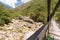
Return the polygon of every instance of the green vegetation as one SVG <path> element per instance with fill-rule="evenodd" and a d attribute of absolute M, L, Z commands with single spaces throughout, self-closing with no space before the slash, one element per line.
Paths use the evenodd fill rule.
<path fill-rule="evenodd" d="M 1 5 L 0 6 L 0 25 L 7 24 L 10 22 L 11 22 L 12 19 L 15 18 L 19 17 L 20 15 L 29 16 L 31 17 L 29 18 L 31 18 L 36 22 L 41 22 L 46 23 L 47 19 L 47 1 L 45 0 L 32 0 L 32 1 L 21 6 L 15 9 L 11 10 L 9 10 L 5 8 Z M 60 22 L 60 18 L 59 20 L 60 16 L 59 17 L 60 13 L 59 15 L 60 11 L 60 8 L 58 8 L 57 13 L 56 11 L 55 17 L 54 17 L 56 21 Z M 52 0 L 52 5 L 51 10 L 53 10 L 58 0 Z"/>
<path fill-rule="evenodd" d="M 3 24 L 7 24 L 11 22 L 12 18 L 16 18 L 17 17 L 17 13 L 15 13 L 10 10 L 6 9 L 1 5 L 0 6 L 0 25 L 3 26 Z"/>
<path fill-rule="evenodd" d="M 22 14 L 20 15 L 30 16 L 33 20 L 37 22 L 41 22 L 45 23 L 46 22 L 47 14 L 47 7 L 46 0 L 33 0 L 27 4 L 25 5 L 27 6 L 24 6 L 23 10 L 20 10 L 21 8 L 20 9 L 18 8 L 15 10 L 13 11 L 19 10 L 21 11 L 18 11 L 16 12 Z"/>
<path fill-rule="evenodd" d="M 47 40 L 51 40 L 53 39 L 49 36 L 47 36 Z"/>
<path fill-rule="evenodd" d="M 57 9 L 57 11 L 54 18 L 55 18 L 55 19 L 60 25 L 60 7 L 58 11 Z"/>
<path fill-rule="evenodd" d="M 60 5 L 55 13 L 54 18 L 60 25 Z M 53 1 L 53 0 L 52 1 L 52 11 L 56 5 L 56 3 L 59 1 L 57 0 Z"/>

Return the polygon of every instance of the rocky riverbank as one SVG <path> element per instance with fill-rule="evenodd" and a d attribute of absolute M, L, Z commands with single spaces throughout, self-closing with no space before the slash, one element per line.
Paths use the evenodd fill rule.
<path fill-rule="evenodd" d="M 35 22 L 31 19 L 30 18 L 25 16 L 22 16 L 17 19 L 13 19 L 12 22 L 7 25 L 6 24 L 2 27 L 0 27 L 0 40 L 25 40 L 38 30 L 43 24 L 42 22 Z"/>

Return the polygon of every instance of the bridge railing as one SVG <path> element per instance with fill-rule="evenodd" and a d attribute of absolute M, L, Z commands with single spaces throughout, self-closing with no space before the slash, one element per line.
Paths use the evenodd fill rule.
<path fill-rule="evenodd" d="M 60 5 L 60 0 L 58 0 L 58 1 L 53 11 L 52 12 L 51 14 L 50 11 L 51 0 L 47 0 L 48 6 L 48 14 L 47 23 L 45 24 L 32 35 L 26 40 L 46 40 L 46 38 L 49 32 L 49 24 L 55 13 L 57 9 Z"/>
<path fill-rule="evenodd" d="M 47 30 L 48 24 L 47 23 L 44 25 L 39 29 L 30 37 L 26 40 L 41 40 L 45 38 L 43 37 L 47 35 L 44 34 L 47 34 Z"/>

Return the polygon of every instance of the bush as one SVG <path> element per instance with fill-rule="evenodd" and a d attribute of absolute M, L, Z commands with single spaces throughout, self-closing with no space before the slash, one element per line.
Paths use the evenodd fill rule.
<path fill-rule="evenodd" d="M 10 23 L 11 21 L 9 18 L 5 17 L 1 17 L 0 20 L 0 25 L 2 25 Z"/>
<path fill-rule="evenodd" d="M 4 20 L 0 20 L 0 26 L 3 26 L 4 22 L 5 24 Z"/>
<path fill-rule="evenodd" d="M 51 40 L 53 39 L 49 36 L 47 36 L 47 40 Z"/>
<path fill-rule="evenodd" d="M 6 17 L 2 17 L 1 20 L 3 20 L 5 24 L 7 24 L 11 22 L 11 20 L 10 19 Z"/>
<path fill-rule="evenodd" d="M 9 11 L 10 10 L 5 9 L 1 4 L 0 7 L 0 25 L 9 24 L 7 23 L 11 22 L 10 18 L 11 20 L 11 15 Z"/>

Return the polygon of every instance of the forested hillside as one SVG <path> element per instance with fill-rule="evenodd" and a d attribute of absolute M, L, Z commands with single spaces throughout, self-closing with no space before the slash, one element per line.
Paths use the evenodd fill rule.
<path fill-rule="evenodd" d="M 36 22 L 41 22 L 45 23 L 47 20 L 47 1 L 45 0 L 32 0 L 32 1 L 25 4 L 23 4 L 23 5 L 11 10 L 9 10 L 5 8 L 1 5 L 0 6 L 0 25 L 2 25 L 6 23 L 7 25 L 10 21 L 11 23 L 11 19 L 19 17 L 21 15 L 26 16 L 30 16 L 30 18 L 31 18 Z M 60 9 L 59 7 L 54 18 L 59 22 L 60 22 L 60 18 L 59 20 L 60 16 L 59 17 L 60 13 Z M 52 6 L 51 10 L 53 10 L 55 6 L 57 1 L 56 0 L 52 0 L 52 5 L 50 6 Z"/>
<path fill-rule="evenodd" d="M 0 25 L 6 24 L 10 23 L 12 19 L 17 17 L 18 16 L 17 13 L 16 13 L 11 10 L 9 10 L 4 7 L 2 6 L 4 5 L 0 5 Z"/>
<path fill-rule="evenodd" d="M 15 9 L 16 12 L 21 14 L 22 15 L 30 16 L 33 20 L 39 22 L 37 21 L 42 21 L 44 24 L 47 20 L 47 0 L 32 0 L 32 1 L 24 5 L 22 6 L 24 7 L 19 7 Z M 59 6 L 56 12 L 55 13 L 54 18 L 59 24 L 60 22 L 60 18 L 59 20 L 60 16 L 59 17 L 60 13 L 60 8 Z M 55 7 L 57 2 L 59 1 L 57 0 L 51 0 L 51 13 Z M 19 10 L 21 11 L 18 11 Z"/>
<path fill-rule="evenodd" d="M 24 6 L 24 8 L 22 7 L 23 9 L 21 10 L 21 8 L 19 9 L 19 7 L 15 11 L 17 11 L 17 13 L 20 13 L 22 15 L 30 16 L 33 20 L 37 22 L 44 22 L 45 23 L 46 22 L 46 18 L 47 18 L 47 4 L 45 0 L 33 0 L 27 4 L 26 4 L 26 6 Z M 20 11 L 19 11 L 20 10 Z"/>

